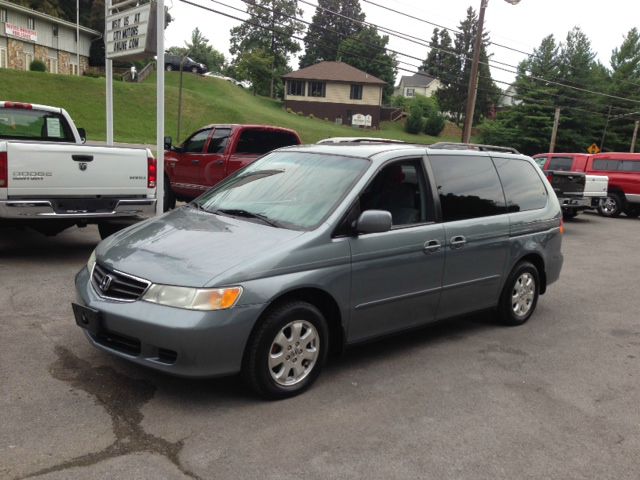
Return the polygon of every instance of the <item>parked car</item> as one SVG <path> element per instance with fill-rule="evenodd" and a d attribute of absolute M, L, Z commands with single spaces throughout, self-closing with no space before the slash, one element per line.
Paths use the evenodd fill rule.
<path fill-rule="evenodd" d="M 246 80 L 244 81 L 239 81 L 231 77 L 221 75 L 217 73 L 212 72 L 208 72 L 203 74 L 203 76 L 211 78 L 215 78 L 227 81 L 233 84 L 242 88 L 247 88 L 247 89 L 252 87 L 252 83 Z"/>
<path fill-rule="evenodd" d="M 218 376 L 240 372 L 257 392 L 273 399 L 302 393 L 317 378 L 328 354 L 350 345 L 478 310 L 495 309 L 497 317 L 507 325 L 521 325 L 532 316 L 540 296 L 559 276 L 563 262 L 561 208 L 545 177 L 529 157 L 505 153 L 431 149 L 414 145 L 337 145 L 288 146 L 262 157 L 189 204 L 143 224 L 125 230 L 100 243 L 76 278 L 77 303 L 73 305 L 76 320 L 93 346 L 133 362 L 176 375 L 192 377 Z"/>
<path fill-rule="evenodd" d="M 206 64 L 196 62 L 192 59 L 188 57 L 183 57 L 176 55 L 165 55 L 165 71 L 180 71 L 181 61 L 182 63 L 182 71 L 189 71 L 193 73 L 197 73 L 202 74 L 208 71 Z"/>
<path fill-rule="evenodd" d="M 85 145 L 86 131 L 76 128 L 68 113 L 62 108 L 34 104 L 0 101 L 0 226 L 25 226 L 49 235 L 53 235 L 73 225 L 97 224 L 102 238 L 133 222 L 155 213 L 156 197 L 156 162 L 150 150 L 142 148 L 127 148 Z"/>
<path fill-rule="evenodd" d="M 565 218 L 575 217 L 581 211 L 591 209 L 598 209 L 607 198 L 608 184 L 609 179 L 606 175 L 585 173 L 584 164 L 588 155 L 582 154 L 547 153 L 534 155 L 534 160 L 540 165 L 557 195 L 562 207 Z"/>
<path fill-rule="evenodd" d="M 301 143 L 300 137 L 294 130 L 264 125 L 208 125 L 191 134 L 179 147 L 172 147 L 170 137 L 165 138 L 165 210 L 174 208 L 176 200 L 190 200 L 198 196 L 237 170 L 249 164 L 265 153 L 284 146 L 297 145 Z"/>

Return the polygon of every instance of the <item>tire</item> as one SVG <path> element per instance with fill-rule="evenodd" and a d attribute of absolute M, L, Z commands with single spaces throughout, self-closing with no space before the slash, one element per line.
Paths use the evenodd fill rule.
<path fill-rule="evenodd" d="M 536 308 L 540 290 L 539 273 L 536 267 L 531 262 L 521 262 L 515 266 L 508 278 L 500 298 L 500 302 L 498 308 L 498 312 L 502 323 L 509 326 L 515 326 L 524 324 L 531 316 Z"/>
<path fill-rule="evenodd" d="M 176 198 L 174 192 L 172 191 L 169 179 L 165 175 L 164 182 L 164 190 L 163 207 L 163 211 L 166 212 L 169 210 L 174 209 L 176 204 Z"/>
<path fill-rule="evenodd" d="M 329 351 L 327 322 L 321 312 L 312 304 L 302 301 L 294 301 L 278 307 L 263 318 L 247 343 L 243 363 L 242 374 L 247 385 L 261 396 L 270 399 L 281 399 L 298 395 L 307 389 L 318 377 Z"/>
<path fill-rule="evenodd" d="M 102 240 L 103 240 L 115 233 L 119 231 L 127 226 L 122 224 L 109 222 L 102 222 L 98 224 L 99 235 Z"/>
<path fill-rule="evenodd" d="M 616 193 L 610 193 L 606 199 L 601 202 L 598 208 L 599 214 L 606 217 L 618 217 L 622 211 L 624 202 L 622 196 Z"/>
<path fill-rule="evenodd" d="M 173 70 L 173 66 L 171 64 L 167 64 L 165 67 L 165 70 L 170 72 L 171 71 Z"/>

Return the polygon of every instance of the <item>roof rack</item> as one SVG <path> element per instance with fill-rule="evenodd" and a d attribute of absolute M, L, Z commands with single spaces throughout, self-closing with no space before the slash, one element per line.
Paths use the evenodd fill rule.
<path fill-rule="evenodd" d="M 478 144 L 467 143 L 445 142 L 438 142 L 433 144 L 429 145 L 429 148 L 436 149 L 468 150 L 487 151 L 499 152 L 508 153 L 519 154 L 520 152 L 514 148 L 510 147 L 496 146 L 492 145 Z"/>

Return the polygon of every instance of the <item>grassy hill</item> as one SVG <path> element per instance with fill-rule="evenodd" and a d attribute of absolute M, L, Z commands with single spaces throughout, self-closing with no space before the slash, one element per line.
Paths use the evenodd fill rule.
<path fill-rule="evenodd" d="M 392 138 L 421 143 L 431 143 L 444 139 L 456 142 L 457 138 L 437 138 L 424 135 L 412 135 L 404 132 L 400 124 L 385 122 L 379 131 L 354 129 L 318 119 L 308 118 L 285 112 L 280 101 L 256 96 L 223 80 L 203 77 L 185 73 L 183 77 L 183 103 L 181 129 L 181 138 L 203 125 L 211 123 L 248 123 L 269 124 L 296 129 L 305 143 L 313 143 L 322 138 L 334 136 L 355 136 L 360 135 Z M 105 140 L 105 79 L 8 70 L 2 69 L 0 73 L 0 99 L 60 106 L 68 111 L 78 126 L 86 129 L 90 140 Z M 142 84 L 114 81 L 114 136 L 116 142 L 155 144 L 156 87 L 154 75 Z M 165 77 L 165 135 L 176 136 L 179 73 L 169 71 Z"/>

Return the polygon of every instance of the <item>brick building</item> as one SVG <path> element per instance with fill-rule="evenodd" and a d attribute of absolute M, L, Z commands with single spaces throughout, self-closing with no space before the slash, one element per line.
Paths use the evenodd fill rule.
<path fill-rule="evenodd" d="M 87 69 L 91 42 L 101 37 L 100 32 L 81 26 L 79 38 L 76 38 L 76 24 L 3 0 L 0 0 L 0 68 L 8 68 L 18 70 L 28 70 L 32 61 L 37 59 L 43 61 L 47 67 L 47 72 L 65 74 L 77 74 L 78 68 L 76 53 L 79 49 L 80 59 L 79 72 L 83 73 Z"/>

